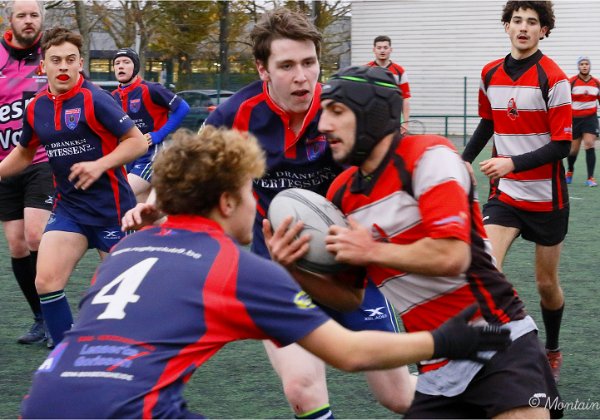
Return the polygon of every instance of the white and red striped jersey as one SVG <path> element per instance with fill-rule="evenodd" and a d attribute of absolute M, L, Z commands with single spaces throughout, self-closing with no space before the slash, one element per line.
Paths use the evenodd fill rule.
<path fill-rule="evenodd" d="M 433 134 L 396 139 L 379 168 L 367 179 L 360 174 L 357 167 L 350 168 L 338 176 L 331 185 L 327 195 L 342 211 L 370 229 L 375 240 L 407 245 L 423 238 L 454 238 L 470 244 L 472 253 L 471 265 L 465 274 L 454 277 L 435 277 L 399 271 L 374 265 L 367 267 L 367 274 L 399 311 L 407 332 L 432 330 L 476 301 L 486 322 L 502 324 L 525 317 L 523 306 L 513 287 L 494 266 L 478 203 L 472 196 L 470 177 L 460 156 L 448 139 Z M 443 366 L 446 361 L 421 364 L 422 372 Z"/>
<path fill-rule="evenodd" d="M 411 97 L 410 88 L 408 78 L 405 69 L 401 66 L 397 64 L 390 61 L 390 62 L 385 68 L 393 74 L 397 84 L 402 94 L 402 99 L 407 99 Z M 365 65 L 372 67 L 378 66 L 377 61 L 371 61 Z"/>
<path fill-rule="evenodd" d="M 587 82 L 578 75 L 569 78 L 571 87 L 572 103 L 572 108 L 573 118 L 580 118 L 595 115 L 597 114 L 597 110 L 598 100 L 600 100 L 600 81 L 592 76 Z"/>
<path fill-rule="evenodd" d="M 483 118 L 494 121 L 494 157 L 508 157 L 522 155 L 536 150 L 552 141 L 572 141 L 572 117 L 570 84 L 565 74 L 557 64 L 538 50 L 534 55 L 526 59 L 525 65 L 513 71 L 506 69 L 510 55 L 487 64 L 482 70 L 479 94 L 479 115 Z M 544 212 L 564 208 L 569 203 L 562 161 L 558 160 L 532 169 L 516 173 L 511 173 L 496 181 L 491 190 L 490 197 L 496 197 L 500 200 L 522 210 Z"/>

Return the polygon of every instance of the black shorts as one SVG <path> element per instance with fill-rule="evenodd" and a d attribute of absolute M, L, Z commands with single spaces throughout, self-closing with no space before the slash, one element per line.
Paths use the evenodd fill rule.
<path fill-rule="evenodd" d="M 584 133 L 591 133 L 598 137 L 599 131 L 599 124 L 598 119 L 596 115 L 586 116 L 588 117 L 577 118 L 573 118 L 573 126 L 572 139 L 578 139 L 582 137 Z"/>
<path fill-rule="evenodd" d="M 517 228 L 524 239 L 543 246 L 553 246 L 561 243 L 564 239 L 568 231 L 569 211 L 569 206 L 563 209 L 547 212 L 534 212 L 521 210 L 507 204 L 495 198 L 491 198 L 483 207 L 484 224 L 497 225 Z"/>
<path fill-rule="evenodd" d="M 0 181 L 0 221 L 6 221 L 19 220 L 24 218 L 24 208 L 36 208 L 51 211 L 53 206 L 54 187 L 52 171 L 48 162 L 42 162 L 30 166 L 17 175 L 4 178 Z"/>
<path fill-rule="evenodd" d="M 544 350 L 535 331 L 531 331 L 514 341 L 507 351 L 497 353 L 477 374 L 463 393 L 454 397 L 434 396 L 416 392 L 413 402 L 404 418 L 491 418 L 509 410 L 524 407 L 540 407 L 549 409 L 551 418 L 561 418 L 563 414 L 563 405 Z"/>

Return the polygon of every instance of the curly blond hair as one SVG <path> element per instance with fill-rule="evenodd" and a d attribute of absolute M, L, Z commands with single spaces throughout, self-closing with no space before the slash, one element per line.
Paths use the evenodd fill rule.
<path fill-rule="evenodd" d="M 261 177 L 265 171 L 265 159 L 264 154 L 255 137 L 246 132 L 206 126 L 197 135 L 186 129 L 180 129 L 175 132 L 172 142 L 158 155 L 153 165 L 152 184 L 156 192 L 157 206 L 167 214 L 188 214 L 207 215 L 218 203 L 222 193 L 229 192 L 235 197 L 239 197 L 239 190 L 249 179 Z"/>

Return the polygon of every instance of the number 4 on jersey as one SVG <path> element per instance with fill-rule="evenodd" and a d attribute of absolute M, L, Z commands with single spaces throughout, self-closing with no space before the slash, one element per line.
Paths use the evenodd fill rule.
<path fill-rule="evenodd" d="M 105 311 L 98 316 L 97 319 L 123 319 L 126 315 L 124 308 L 130 303 L 134 303 L 138 301 L 141 296 L 134 294 L 144 279 L 148 272 L 158 260 L 158 258 L 147 258 L 126 270 L 102 288 L 93 299 L 91 304 L 107 304 Z M 118 286 L 113 294 L 108 294 L 117 284 Z"/>

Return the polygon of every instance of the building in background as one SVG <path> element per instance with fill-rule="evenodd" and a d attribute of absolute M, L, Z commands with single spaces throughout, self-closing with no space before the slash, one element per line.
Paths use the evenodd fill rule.
<path fill-rule="evenodd" d="M 510 43 L 500 20 L 505 1 L 462 1 L 422 0 L 365 1 L 353 0 L 352 5 L 352 64 L 361 64 L 372 60 L 372 41 L 378 35 L 388 35 L 392 40 L 393 52 L 392 59 L 398 62 L 406 69 L 411 85 L 411 119 L 421 115 L 462 115 L 466 109 L 466 114 L 477 116 L 477 99 L 481 69 L 486 63 L 506 55 L 510 50 Z M 540 50 L 554 59 L 569 76 L 577 74 L 577 57 L 584 54 L 591 57 L 593 75 L 594 57 L 600 69 L 600 1 L 554 1 L 556 24 L 549 37 L 540 42 Z M 444 117 L 432 118 L 418 118 L 426 124 L 427 131 L 444 133 Z M 449 118 L 449 134 L 462 134 L 464 119 L 459 118 Z M 472 133 L 480 118 L 467 118 L 467 133 Z"/>

